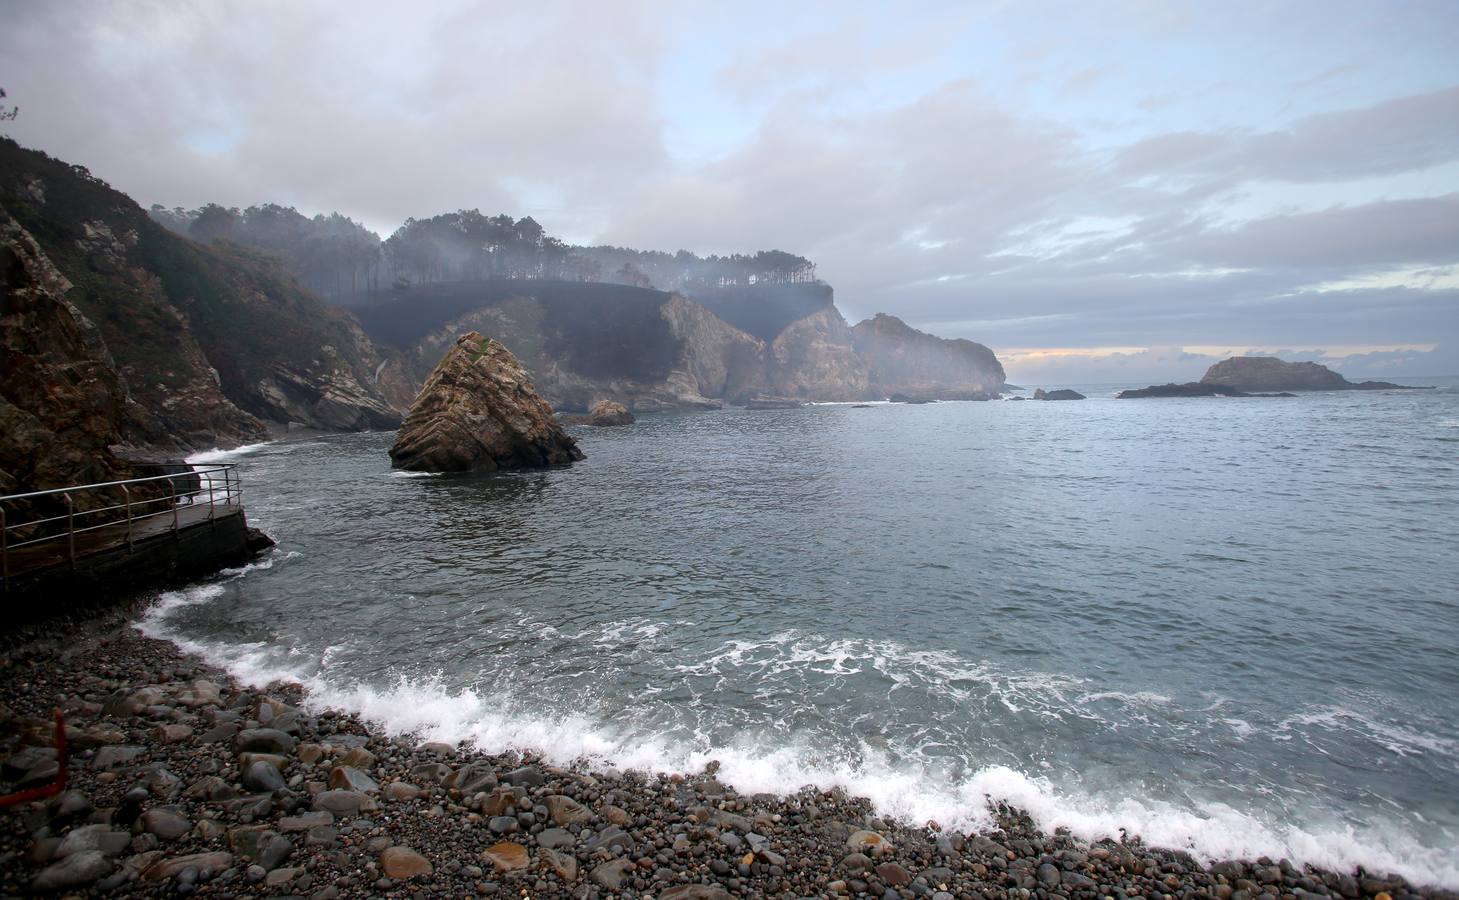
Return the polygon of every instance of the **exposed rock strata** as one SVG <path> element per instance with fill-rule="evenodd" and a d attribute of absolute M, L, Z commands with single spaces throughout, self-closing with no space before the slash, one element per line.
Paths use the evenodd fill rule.
<path fill-rule="evenodd" d="M 521 365 L 506 347 L 473 331 L 461 336 L 431 374 L 402 425 L 390 453 L 394 467 L 416 471 L 457 472 L 542 467 L 569 463 L 584 458 L 573 439 L 562 430 L 549 405 L 537 394 Z"/>
<path fill-rule="evenodd" d="M 42 490 L 79 483 L 96 483 L 132 477 L 131 466 L 112 452 L 112 446 L 123 443 L 129 405 L 125 387 L 92 323 L 65 297 L 72 285 L 58 272 L 28 232 L 0 209 L 0 494 Z"/>

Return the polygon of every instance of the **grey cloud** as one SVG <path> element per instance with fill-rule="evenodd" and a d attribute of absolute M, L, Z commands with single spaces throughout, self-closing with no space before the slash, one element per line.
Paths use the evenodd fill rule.
<path fill-rule="evenodd" d="M 1439 197 L 1390 201 L 1259 219 L 1234 228 L 1209 231 L 1161 246 L 1159 252 L 1170 259 L 1187 260 L 1213 266 L 1250 267 L 1288 267 L 1359 266 L 1410 264 L 1441 264 L 1459 260 L 1459 192 Z"/>
<path fill-rule="evenodd" d="M 661 4 L 464 4 L 403 13 L 347 4 L 81 4 L 60 2 L 12 9 L 0 41 L 4 85 L 25 111 L 6 131 L 21 141 L 90 167 L 146 204 L 293 202 L 307 212 L 339 210 L 387 230 L 404 218 L 467 207 L 534 215 L 552 232 L 649 248 L 730 253 L 774 246 L 813 257 L 850 318 L 884 311 L 997 346 L 1412 343 L 1438 335 L 1459 346 L 1459 305 L 1444 278 L 1432 290 L 1315 292 L 1311 286 L 1382 272 L 1386 267 L 1459 265 L 1459 194 L 1370 202 L 1233 223 L 1221 218 L 1243 194 L 1269 182 L 1345 181 L 1419 170 L 1459 160 L 1459 86 L 1295 119 L 1282 128 L 1184 128 L 1114 146 L 1091 121 L 1048 121 L 1021 108 L 1007 86 L 1034 76 L 1045 93 L 1101 74 L 1077 36 L 1009 45 L 993 82 L 963 76 L 882 106 L 846 102 L 891 72 L 899 78 L 956 42 L 963 16 L 997 18 L 998 11 L 927 16 L 885 36 L 864 19 L 828 15 L 822 33 L 738 44 L 745 51 L 716 82 L 760 118 L 747 139 L 706 162 L 677 159 L 669 152 L 662 80 L 666 56 L 688 18 Z M 1207 103 L 1213 71 L 1203 81 L 1153 85 L 1149 106 Z M 1156 21 L 1135 4 L 1126 15 L 1144 40 L 1194 26 L 1178 20 Z M 1345 84 L 1342 60 L 1322 87 Z"/>

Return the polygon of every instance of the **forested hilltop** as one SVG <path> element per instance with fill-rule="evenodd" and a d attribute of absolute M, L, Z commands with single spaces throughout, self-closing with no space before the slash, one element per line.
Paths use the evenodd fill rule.
<path fill-rule="evenodd" d="M 239 209 L 210 204 L 194 210 L 153 205 L 149 215 L 162 225 L 204 244 L 224 240 L 269 251 L 283 258 L 297 279 L 318 293 L 343 305 L 353 305 L 381 291 L 450 282 L 529 280 L 598 282 L 686 293 L 756 285 L 816 283 L 815 264 L 805 258 L 779 250 L 764 250 L 749 254 L 699 256 L 684 249 L 673 253 L 606 246 L 573 246 L 548 233 L 531 216 L 515 219 L 505 214 L 488 216 L 473 208 L 423 219 L 410 218 L 386 240 L 343 214 L 305 216 L 293 208 L 270 203 Z"/>
<path fill-rule="evenodd" d="M 54 293 L 75 308 L 68 312 L 113 373 L 124 398 L 115 427 L 127 442 L 187 449 L 261 440 L 268 422 L 335 429 L 392 428 L 415 391 L 388 357 L 380 354 L 348 312 L 330 307 L 298 283 L 275 255 L 227 240 L 206 244 L 183 239 L 158 225 L 132 200 L 82 168 L 0 138 L 0 208 L 15 221 L 15 247 L 34 243 L 37 270 L 53 266 L 64 279 Z"/>

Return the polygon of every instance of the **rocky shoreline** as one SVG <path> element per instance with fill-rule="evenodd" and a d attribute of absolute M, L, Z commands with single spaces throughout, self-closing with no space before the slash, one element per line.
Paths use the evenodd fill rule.
<path fill-rule="evenodd" d="M 64 711 L 69 758 L 64 794 L 0 809 L 0 894 L 65 893 L 76 896 L 292 896 L 326 900 L 343 897 L 528 896 L 702 898 L 730 897 L 1041 898 L 1296 900 L 1312 895 L 1383 900 L 1456 897 L 1455 893 L 1415 887 L 1392 875 L 1316 871 L 1269 859 L 1202 865 L 1184 853 L 1144 846 L 1138 839 L 1089 843 L 1040 831 L 1019 811 L 1000 807 L 995 831 L 966 836 L 929 824 L 877 819 L 866 800 L 809 789 L 788 797 L 742 795 L 715 780 L 713 768 L 692 776 L 556 769 L 527 754 L 487 755 L 456 746 L 385 737 L 352 715 L 309 708 L 298 684 L 252 690 L 165 642 L 147 639 L 130 626 L 132 609 L 9 635 L 0 693 L 0 793 L 50 782 L 59 767 L 53 741 L 52 709 Z"/>

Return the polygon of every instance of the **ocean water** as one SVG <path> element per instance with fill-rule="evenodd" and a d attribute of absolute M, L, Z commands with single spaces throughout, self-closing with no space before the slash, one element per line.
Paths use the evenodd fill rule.
<path fill-rule="evenodd" d="M 239 462 L 250 519 L 280 541 L 263 561 L 159 598 L 139 627 L 199 652 L 254 684 L 285 676 L 305 682 L 315 703 L 354 710 L 394 731 L 500 749 L 531 748 L 556 761 L 683 772 L 719 759 L 722 777 L 747 792 L 841 785 L 895 816 L 967 829 L 987 824 L 989 799 L 1017 803 L 1043 824 L 1094 838 L 1126 831 L 1209 858 L 1260 855 L 1401 874 L 1420 883 L 1459 888 L 1459 378 L 1433 391 L 1309 394 L 1293 399 L 1112 401 L 1117 386 L 1087 388 L 1088 402 L 990 402 L 647 415 L 629 429 L 576 429 L 587 460 L 565 469 L 491 476 L 408 476 L 389 469 L 390 433 L 315 437 L 199 456 Z"/>

